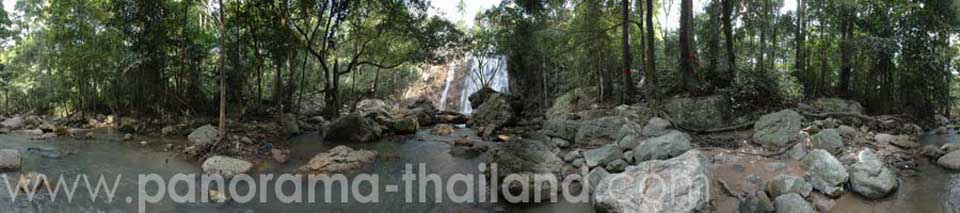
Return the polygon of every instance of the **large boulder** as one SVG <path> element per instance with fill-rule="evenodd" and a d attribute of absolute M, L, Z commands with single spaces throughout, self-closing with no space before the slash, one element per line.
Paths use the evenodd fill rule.
<path fill-rule="evenodd" d="M 731 107 L 729 102 L 722 94 L 713 96 L 690 98 L 675 98 L 668 101 L 665 106 L 666 112 L 670 115 L 672 120 L 682 127 L 703 130 L 724 127 L 727 123 L 727 113 L 731 111 Z"/>
<path fill-rule="evenodd" d="M 814 101 L 812 105 L 815 109 L 821 112 L 839 112 L 861 114 L 863 113 L 863 107 L 859 102 L 837 98 L 821 98 Z"/>
<path fill-rule="evenodd" d="M 513 108 L 510 106 L 508 98 L 504 95 L 500 93 L 493 93 L 484 96 L 488 98 L 483 101 L 478 107 L 474 108 L 472 119 L 468 121 L 467 125 L 478 129 L 482 128 L 488 131 L 494 131 L 499 129 L 504 126 L 513 122 L 515 117 Z"/>
<path fill-rule="evenodd" d="M 811 204 L 804 199 L 801 195 L 793 193 L 790 194 L 782 195 L 774 199 L 774 205 L 776 209 L 776 213 L 814 213 L 816 212 Z"/>
<path fill-rule="evenodd" d="M 801 129 L 801 122 L 803 118 L 800 114 L 792 110 L 784 110 L 779 112 L 768 114 L 763 116 L 755 123 L 754 128 L 753 141 L 765 147 L 774 149 L 784 147 L 790 144 L 790 142 L 796 139 Z"/>
<path fill-rule="evenodd" d="M 349 114 L 334 121 L 324 127 L 324 138 L 327 140 L 346 141 L 357 142 L 370 142 L 379 139 L 383 133 L 382 127 L 376 122 L 367 117 L 362 116 L 359 114 Z"/>
<path fill-rule="evenodd" d="M 659 117 L 655 117 L 648 120 L 647 124 L 643 128 L 641 133 L 645 136 L 654 137 L 663 135 L 669 133 L 668 129 L 672 124 L 668 121 Z"/>
<path fill-rule="evenodd" d="M 705 211 L 709 201 L 710 193 L 709 189 L 710 181 L 707 176 L 708 160 L 701 152 L 694 150 L 673 159 L 648 161 L 626 169 L 623 173 L 609 175 L 600 182 L 592 197 L 594 205 L 598 210 L 608 212 L 696 212 Z"/>
<path fill-rule="evenodd" d="M 5 171 L 16 171 L 20 169 L 22 162 L 22 158 L 18 150 L 10 149 L 2 149 L 0 152 L 0 172 Z"/>
<path fill-rule="evenodd" d="M 634 162 L 641 162 L 649 160 L 663 160 L 678 156 L 693 148 L 689 140 L 691 140 L 690 136 L 679 131 L 670 131 L 670 132 L 662 136 L 645 140 L 632 149 L 633 156 L 628 156 Z"/>
<path fill-rule="evenodd" d="M 8 129 L 14 130 L 22 128 L 24 126 L 24 122 L 23 118 L 19 116 L 15 116 L 15 117 L 10 118 L 3 121 L 0 125 Z"/>
<path fill-rule="evenodd" d="M 437 111 L 433 104 L 430 100 L 425 98 L 421 98 L 416 101 L 411 105 L 404 109 L 402 114 L 407 117 L 411 116 L 415 117 L 421 126 L 426 126 L 431 125 L 437 123 Z"/>
<path fill-rule="evenodd" d="M 551 119 L 562 118 L 576 113 L 589 108 L 597 103 L 597 91 L 596 87 L 588 87 L 586 88 L 578 88 L 564 94 L 556 99 L 551 107 L 547 111 L 545 115 L 547 119 Z"/>
<path fill-rule="evenodd" d="M 523 139 L 518 141 L 503 143 L 491 151 L 486 161 L 487 165 L 497 165 L 496 176 L 491 178 L 496 178 L 500 183 L 504 183 L 504 179 L 509 175 L 515 175 L 521 178 L 520 182 L 527 181 L 526 186 L 515 180 L 507 186 L 511 194 L 516 195 L 525 190 L 532 200 L 538 197 L 544 199 L 550 198 L 550 192 L 560 186 L 554 186 L 547 184 L 542 187 L 536 187 L 536 179 L 531 177 L 538 175 L 552 175 L 559 174 L 564 166 L 564 162 L 555 153 L 550 150 L 554 149 L 544 141 Z M 524 190 L 523 186 L 529 187 Z M 492 175 L 490 172 L 486 175 Z"/>
<path fill-rule="evenodd" d="M 388 126 L 391 131 L 398 134 L 414 134 L 419 130 L 420 124 L 415 117 L 403 117 L 405 118 L 395 119 L 390 121 Z"/>
<path fill-rule="evenodd" d="M 315 156 L 305 165 L 297 170 L 301 172 L 313 174 L 331 174 L 347 172 L 361 168 L 369 164 L 375 160 L 377 155 L 376 151 L 362 150 L 355 150 L 345 146 L 338 146 L 326 152 L 320 153 Z"/>
<path fill-rule="evenodd" d="M 842 151 L 844 144 L 843 139 L 837 130 L 833 129 L 827 129 L 819 132 L 812 137 L 812 141 L 814 149 L 823 149 L 833 154 L 838 154 Z"/>
<path fill-rule="evenodd" d="M 203 145 L 213 143 L 217 141 L 218 139 L 219 130 L 215 127 L 211 125 L 205 125 L 196 129 L 190 134 L 188 136 L 188 140 L 195 145 Z"/>
<path fill-rule="evenodd" d="M 944 155 L 937 160 L 937 164 L 941 166 L 942 167 L 952 170 L 960 170 L 960 150 L 956 150 L 958 151 L 954 151 L 947 153 L 949 154 Z"/>
<path fill-rule="evenodd" d="M 392 105 L 388 104 L 384 101 L 379 99 L 364 99 L 356 104 L 356 112 L 363 116 L 368 117 L 374 118 L 381 117 L 385 118 L 392 114 L 396 110 Z"/>
<path fill-rule="evenodd" d="M 559 118 L 545 121 L 542 128 L 544 134 L 554 137 L 562 138 L 569 141 L 574 141 L 578 132 L 580 129 L 580 123 L 577 121 Z"/>
<path fill-rule="evenodd" d="M 615 144 L 608 144 L 608 145 L 598 148 L 590 150 L 583 152 L 583 154 L 586 164 L 590 167 L 603 166 L 612 161 L 623 158 L 623 151 Z"/>
<path fill-rule="evenodd" d="M 253 166 L 250 162 L 234 158 L 223 156 L 213 156 L 204 161 L 201 167 L 204 173 L 211 175 L 220 175 L 226 178 L 232 177 L 236 175 L 249 172 Z"/>
<path fill-rule="evenodd" d="M 804 197 L 808 196 L 811 192 L 813 188 L 811 184 L 799 177 L 784 175 L 779 175 L 772 180 L 768 180 L 763 186 L 766 193 L 771 197 L 778 197 L 782 195 L 793 193 L 799 194 Z"/>
<path fill-rule="evenodd" d="M 573 143 L 583 146 L 605 145 L 617 141 L 622 137 L 638 129 L 637 125 L 626 118 L 618 116 L 611 116 L 609 117 L 604 117 L 582 122 L 581 122 Z"/>
<path fill-rule="evenodd" d="M 280 124 L 285 128 L 286 134 L 291 135 L 298 135 L 302 133 L 302 131 L 296 116 L 294 114 L 290 113 L 284 113 L 281 120 Z"/>
<path fill-rule="evenodd" d="M 496 94 L 500 94 L 500 93 L 493 89 L 489 87 L 484 87 L 469 96 L 468 97 L 469 102 L 470 100 L 471 108 L 476 109 L 481 105 L 487 100 L 489 99 L 491 95 Z"/>
<path fill-rule="evenodd" d="M 843 165 L 835 157 L 825 150 L 819 149 L 815 149 L 801 160 L 801 165 L 811 177 L 811 183 L 815 189 L 827 195 L 836 196 L 843 192 L 843 184 L 847 182 L 849 175 Z"/>
<path fill-rule="evenodd" d="M 853 191 L 867 198 L 874 199 L 879 199 L 885 197 L 898 187 L 898 181 L 895 172 L 884 165 L 882 161 L 878 158 L 874 152 L 870 150 L 863 150 L 856 155 L 858 161 L 851 166 L 849 170 L 850 178 L 850 186 Z"/>

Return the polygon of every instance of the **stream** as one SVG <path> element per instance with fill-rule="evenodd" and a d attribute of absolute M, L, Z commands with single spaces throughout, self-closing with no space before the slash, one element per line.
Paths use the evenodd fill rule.
<path fill-rule="evenodd" d="M 91 196 L 82 179 L 71 203 L 62 196 L 57 196 L 55 201 L 44 189 L 33 201 L 27 201 L 22 195 L 12 202 L 7 184 L 14 184 L 19 172 L 1 173 L 9 177 L 9 182 L 0 177 L 0 212 L 137 212 L 139 191 L 138 174 L 156 173 L 167 180 L 177 173 L 194 174 L 200 173 L 199 162 L 191 161 L 172 153 L 162 151 L 165 144 L 187 144 L 184 140 L 153 138 L 146 144 L 121 141 L 122 133 L 110 130 L 96 130 L 94 139 L 84 140 L 61 138 L 45 141 L 30 140 L 28 136 L 15 134 L 0 135 L 0 149 L 19 149 L 23 158 L 22 172 L 31 171 L 50 176 L 50 181 L 54 184 L 58 183 L 56 176 L 65 175 L 67 184 L 72 184 L 76 175 L 88 175 L 92 185 L 96 185 L 97 176 L 104 175 L 108 185 L 112 185 L 118 176 L 122 174 L 112 202 L 106 203 L 104 192 L 100 192 L 97 202 L 90 202 Z M 380 185 L 399 184 L 406 164 L 413 164 L 416 173 L 418 163 L 426 164 L 427 172 L 438 174 L 445 178 L 452 174 L 480 174 L 478 165 L 486 159 L 485 154 L 470 158 L 456 157 L 448 153 L 453 141 L 461 137 L 475 137 L 472 130 L 461 129 L 448 136 L 433 136 L 426 130 L 412 136 L 389 139 L 374 143 L 358 144 L 343 144 L 323 141 L 317 133 L 306 134 L 290 139 L 290 161 L 281 165 L 270 162 L 254 162 L 254 174 L 290 172 L 303 165 L 316 154 L 330 149 L 338 145 L 347 145 L 355 149 L 375 150 L 380 154 L 373 164 L 352 174 L 344 174 L 349 178 L 354 177 L 359 173 L 380 174 Z M 160 203 L 146 203 L 145 212 L 381 212 L 385 211 L 402 212 L 593 212 L 590 204 L 558 204 L 523 206 L 476 202 L 471 204 L 463 204 L 451 202 L 445 198 L 441 203 L 434 202 L 433 194 L 427 193 L 427 202 L 404 202 L 403 193 L 387 193 L 381 189 L 378 203 L 359 204 L 354 202 L 340 203 L 339 187 L 332 187 L 332 202 L 320 202 L 323 198 L 322 189 L 318 188 L 317 203 L 282 203 L 277 200 L 271 182 L 267 187 L 269 191 L 267 202 L 261 203 L 257 201 L 241 204 L 235 202 L 219 203 L 179 203 L 171 201 L 169 193 Z M 186 190 L 186 184 L 177 184 L 175 190 L 182 195 Z M 155 193 L 157 186 L 148 183 L 145 187 L 148 193 Z M 285 184 L 283 190 L 290 193 L 294 184 Z M 457 184 L 456 191 L 461 192 L 465 186 Z M 127 197 L 134 198 L 132 203 L 124 202 Z M 360 191 L 369 191 L 370 186 L 362 187 Z M 434 187 L 427 187 L 427 192 L 433 192 Z"/>

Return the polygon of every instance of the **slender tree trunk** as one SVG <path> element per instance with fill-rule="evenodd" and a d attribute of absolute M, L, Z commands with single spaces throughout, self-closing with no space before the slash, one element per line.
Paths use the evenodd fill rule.
<path fill-rule="evenodd" d="M 795 47 L 796 53 L 795 63 L 796 71 L 795 76 L 799 82 L 808 82 L 806 78 L 803 77 L 806 75 L 806 28 L 806 0 L 798 0 L 797 29 L 795 33 L 796 41 Z M 810 95 L 810 90 L 808 87 L 804 87 L 804 95 Z"/>
<path fill-rule="evenodd" d="M 632 59 L 630 49 L 630 36 L 629 32 L 630 26 L 630 18 L 629 8 L 630 4 L 629 0 L 622 0 L 622 15 L 624 20 L 622 24 L 623 44 L 623 54 L 624 58 L 623 75 L 623 85 L 624 91 L 622 103 L 625 104 L 632 104 L 634 96 L 634 87 L 631 69 L 632 67 L 631 63 Z"/>
<path fill-rule="evenodd" d="M 657 89 L 657 82 L 655 52 L 654 34 L 655 32 L 653 28 L 654 23 L 653 20 L 653 0 L 647 0 L 646 9 L 646 45 L 646 72 L 647 77 L 648 95 L 654 99 L 658 99 L 659 97 Z"/>
<path fill-rule="evenodd" d="M 853 45 L 851 40 L 853 35 L 854 26 L 852 18 L 852 12 L 850 8 L 844 9 L 844 14 L 842 28 L 841 62 L 840 79 L 838 92 L 841 96 L 845 97 L 849 95 L 851 73 L 852 69 L 852 65 L 851 62 Z"/>
<path fill-rule="evenodd" d="M 706 80 L 712 84 L 709 86 L 715 86 L 719 84 L 718 72 L 718 68 L 720 47 L 720 31 L 715 27 L 710 27 L 712 33 L 709 36 L 708 46 L 708 50 L 710 55 L 707 70 L 708 74 Z M 713 8 L 710 12 L 710 24 L 720 24 L 720 9 L 715 7 L 720 6 L 720 0 L 713 0 Z"/>
<path fill-rule="evenodd" d="M 218 142 L 222 142 L 225 138 L 226 128 L 226 103 L 225 70 L 225 60 L 222 55 L 219 60 L 220 61 L 219 66 L 220 66 L 219 75 L 220 104 L 219 107 Z M 223 0 L 218 0 L 220 10 L 220 24 L 221 30 L 226 31 L 224 13 L 225 9 L 224 7 Z M 225 46 L 226 40 L 225 38 L 221 38 L 221 46 Z M 222 36 L 226 33 L 221 33 Z"/>
<path fill-rule="evenodd" d="M 680 53 L 680 70 L 682 73 L 682 87 L 688 92 L 693 93 L 697 91 L 696 86 L 697 88 L 696 77 L 690 61 L 694 59 L 694 54 L 691 50 L 690 39 L 691 26 L 692 22 L 692 0 L 682 0 L 681 4 L 680 33 L 679 43 Z"/>
<path fill-rule="evenodd" d="M 736 54 L 734 40 L 732 17 L 735 5 L 732 0 L 722 0 L 723 13 L 721 18 L 723 23 L 723 31 L 725 39 L 725 46 L 727 58 L 728 70 L 723 74 L 718 86 L 723 87 L 729 86 L 729 82 L 732 81 L 736 74 Z"/>

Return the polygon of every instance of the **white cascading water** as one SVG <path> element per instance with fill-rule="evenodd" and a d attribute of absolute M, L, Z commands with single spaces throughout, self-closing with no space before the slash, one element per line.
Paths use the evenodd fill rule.
<path fill-rule="evenodd" d="M 499 57 L 482 59 L 484 63 L 482 69 L 479 65 L 477 58 L 471 57 L 468 65 L 470 66 L 469 77 L 464 79 L 464 84 L 461 96 L 460 104 L 461 108 L 461 113 L 466 114 L 471 114 L 473 110 L 468 97 L 482 88 L 481 82 L 481 78 L 484 79 L 489 87 L 496 91 L 500 92 L 507 93 L 509 89 L 509 78 L 507 68 L 506 57 L 501 56 Z M 480 76 L 481 72 L 483 76 Z"/>
<path fill-rule="evenodd" d="M 457 66 L 456 62 L 454 62 L 449 65 L 446 76 L 444 89 L 442 94 L 441 95 L 439 109 L 440 111 L 444 111 L 446 106 L 446 103 L 451 83 L 453 80 Z"/>

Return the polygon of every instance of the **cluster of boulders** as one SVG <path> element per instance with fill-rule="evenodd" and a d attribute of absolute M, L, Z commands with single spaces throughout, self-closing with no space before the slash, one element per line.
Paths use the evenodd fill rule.
<path fill-rule="evenodd" d="M 85 135 L 81 136 L 76 134 L 75 130 L 58 124 L 63 122 L 62 119 L 56 119 L 48 117 L 33 115 L 22 116 L 18 115 L 9 118 L 1 119 L 0 126 L 0 134 L 10 133 L 16 131 L 28 135 L 35 140 L 45 140 L 57 137 L 58 136 L 70 136 L 85 137 L 89 135 Z"/>
<path fill-rule="evenodd" d="M 362 142 L 370 142 L 378 140 L 387 133 L 400 134 L 411 134 L 415 133 L 423 126 L 427 126 L 432 125 L 438 122 L 437 115 L 437 111 L 429 100 L 425 99 L 420 99 L 409 106 L 400 109 L 382 100 L 372 99 L 366 99 L 357 103 L 355 112 L 343 116 L 330 122 L 321 128 L 326 140 Z"/>
<path fill-rule="evenodd" d="M 305 165 L 298 169 L 299 172 L 315 174 L 330 174 L 346 172 L 364 167 L 375 160 L 378 152 L 367 150 L 357 150 L 344 146 L 338 146 L 326 152 L 320 153 L 315 156 Z"/>

